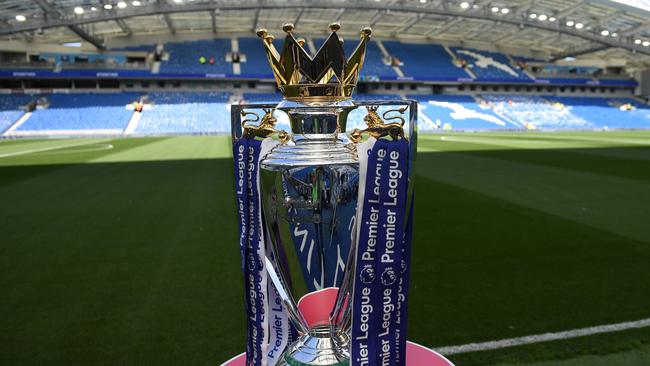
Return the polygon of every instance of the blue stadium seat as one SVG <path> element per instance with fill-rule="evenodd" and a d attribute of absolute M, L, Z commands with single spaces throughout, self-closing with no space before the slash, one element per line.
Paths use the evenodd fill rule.
<path fill-rule="evenodd" d="M 230 133 L 230 113 L 225 103 L 190 103 L 186 104 L 159 104 L 153 105 L 151 109 L 144 111 L 134 134 L 150 134 L 154 135 L 165 134 L 181 134 L 226 133 Z"/>
<path fill-rule="evenodd" d="M 401 68 L 405 75 L 423 80 L 448 80 L 455 81 L 460 78 L 470 78 L 470 75 L 466 73 L 463 69 L 454 65 L 451 57 L 442 46 L 430 44 L 419 44 L 403 43 L 396 41 L 384 41 L 383 43 L 389 53 L 399 59 L 403 64 Z"/>
<path fill-rule="evenodd" d="M 127 46 L 125 47 L 111 48 L 111 51 L 124 51 L 143 52 L 153 52 L 155 48 L 155 45 L 151 44 L 145 44 L 147 45 Z"/>
<path fill-rule="evenodd" d="M 145 110 L 133 134 L 150 134 L 154 135 L 167 134 L 192 134 L 215 133 L 230 133 L 230 114 L 227 102 L 229 97 L 229 93 L 217 92 L 208 93 L 190 92 L 180 93 L 149 93 L 148 98 L 152 103 L 151 108 Z"/>
<path fill-rule="evenodd" d="M 427 96 L 417 95 L 413 95 L 408 97 L 417 100 L 420 106 L 420 120 L 418 121 L 420 130 L 427 131 L 446 129 L 459 130 L 502 129 L 511 129 L 516 127 L 503 118 L 495 114 L 490 108 L 485 105 L 479 105 L 473 97 L 460 95 L 433 95 Z"/>
<path fill-rule="evenodd" d="M 118 94 L 55 94 L 43 95 L 50 103 L 47 109 L 36 109 L 28 120 L 19 127 L 16 131 L 97 130 L 121 130 L 125 128 L 133 112 L 124 107 L 140 97 L 137 93 L 120 93 Z"/>
<path fill-rule="evenodd" d="M 267 78 L 273 78 L 273 75 L 269 66 L 268 59 L 266 55 L 262 41 L 258 38 L 239 38 L 239 47 L 240 53 L 243 53 L 246 57 L 246 62 L 241 62 L 241 75 L 246 77 Z"/>
<path fill-rule="evenodd" d="M 399 95 L 395 94 L 355 94 L 353 97 L 354 100 L 363 101 L 385 100 L 387 101 L 390 100 L 400 100 L 402 99 Z"/>
<path fill-rule="evenodd" d="M 497 95 L 483 95 L 482 99 L 489 103 L 496 114 L 501 116 L 520 128 L 537 129 L 537 128 L 554 129 L 568 128 L 572 129 L 591 128 L 595 126 L 591 121 L 573 113 L 570 108 L 541 97 L 537 96 Z"/>
<path fill-rule="evenodd" d="M 479 80 L 493 81 L 506 80 L 531 80 L 523 71 L 516 66 L 511 64 L 510 61 L 506 55 L 499 53 L 467 48 L 451 48 L 458 58 L 465 60 L 472 66 L 471 70 L 476 75 Z"/>
<path fill-rule="evenodd" d="M 397 75 L 392 66 L 385 64 L 382 60 L 383 54 L 375 42 L 371 42 L 367 44 L 366 50 L 366 54 L 362 71 L 360 76 L 361 80 L 370 78 L 389 79 L 397 77 Z M 355 49 L 357 44 L 351 44 L 347 42 L 343 45 L 352 45 Z M 351 55 L 353 51 L 348 52 L 346 49 L 346 55 Z"/>
<path fill-rule="evenodd" d="M 170 55 L 169 60 L 161 62 L 160 73 L 166 73 L 197 74 L 210 74 L 228 76 L 232 76 L 232 64 L 226 61 L 226 56 L 231 50 L 231 41 L 227 39 L 215 39 L 211 40 L 190 41 L 175 43 L 169 43 L 165 44 L 165 49 Z M 216 64 L 212 65 L 207 62 L 203 65 L 199 63 L 199 57 L 204 57 L 208 60 L 213 56 Z"/>
<path fill-rule="evenodd" d="M 25 94 L 0 94 L 0 111 L 4 111 L 19 110 L 35 98 L 35 95 Z"/>
<path fill-rule="evenodd" d="M 561 103 L 567 106 L 571 113 L 588 121 L 595 127 L 600 128 L 642 128 L 646 129 L 650 128 L 650 107 L 639 103 L 630 99 L 616 99 L 585 97 L 549 97 L 548 99 Z M 631 110 L 620 109 L 626 104 L 629 104 L 635 108 Z"/>
<path fill-rule="evenodd" d="M 386 64 L 382 61 L 383 55 L 380 49 L 375 42 L 372 41 L 367 43 L 364 63 L 360 77 L 361 80 L 368 79 L 373 79 L 377 78 L 382 79 L 394 79 L 397 75 L 392 66 Z M 344 41 L 343 46 L 346 57 L 350 57 L 360 42 L 354 38 L 349 39 L 351 40 Z M 316 47 L 320 47 L 324 40 L 314 40 Z"/>
<path fill-rule="evenodd" d="M 248 103 L 279 103 L 283 98 L 280 93 L 244 93 L 243 96 L 244 100 Z"/>
<path fill-rule="evenodd" d="M 20 118 L 24 113 L 23 111 L 0 111 L 0 134 L 4 132 L 6 130 Z"/>
<path fill-rule="evenodd" d="M 147 94 L 148 101 L 155 104 L 180 104 L 203 103 L 224 103 L 228 102 L 231 93 L 223 92 L 154 92 Z"/>
<path fill-rule="evenodd" d="M 0 95 L 0 134 L 6 130 L 24 114 L 22 108 L 32 100 L 33 100 L 34 96 L 26 94 L 13 94 L 9 95 Z"/>
<path fill-rule="evenodd" d="M 420 105 L 419 129 L 423 131 L 448 129 L 459 130 L 508 129 L 535 129 L 650 128 L 650 107 L 633 99 L 615 98 L 536 96 L 518 95 L 481 95 L 476 97 L 460 95 L 409 95 L 409 99 L 416 99 Z M 229 92 L 156 92 L 145 95 L 151 107 L 145 109 L 134 133 L 143 135 L 225 133 L 230 133 Z M 117 133 L 123 130 L 134 112 L 124 107 L 140 97 L 138 93 L 98 94 L 49 94 L 40 96 L 49 102 L 48 108 L 35 110 L 30 118 L 19 127 L 16 131 L 90 131 L 107 130 Z M 4 131 L 24 113 L 21 108 L 37 97 L 28 95 L 0 95 L 0 132 Z M 247 103 L 278 103 L 282 98 L 279 93 L 246 93 L 243 97 Z M 349 115 L 347 129 L 363 128 L 366 111 L 361 107 Z M 397 94 L 357 94 L 355 100 L 390 100 L 401 99 Z M 281 128 L 288 129 L 286 117 L 278 116 Z"/>

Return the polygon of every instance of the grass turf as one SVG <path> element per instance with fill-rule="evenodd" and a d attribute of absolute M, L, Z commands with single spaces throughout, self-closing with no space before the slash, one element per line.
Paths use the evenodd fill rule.
<path fill-rule="evenodd" d="M 216 364 L 241 351 L 244 342 L 242 297 L 228 140 L 224 137 L 177 137 L 100 140 L 32 140 L 0 141 L 0 312 L 0 364 Z M 650 317 L 650 132 L 506 133 L 422 135 L 419 145 L 409 338 L 431 347 L 479 342 L 646 318 Z M 650 329 L 637 330 L 522 347 L 450 356 L 458 365 L 525 364 L 583 365 L 601 358 L 622 365 L 637 365 L 648 353 Z"/>

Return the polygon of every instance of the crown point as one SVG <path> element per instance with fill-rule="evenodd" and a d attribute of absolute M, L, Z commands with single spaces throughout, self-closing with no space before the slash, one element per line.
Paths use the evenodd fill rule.
<path fill-rule="evenodd" d="M 306 42 L 307 41 L 303 38 L 299 38 L 298 40 L 297 38 L 297 42 L 301 47 L 305 47 L 304 46 Z"/>
<path fill-rule="evenodd" d="M 336 22 L 329 24 L 329 29 L 333 32 L 337 32 L 341 27 L 340 23 Z"/>
<path fill-rule="evenodd" d="M 370 37 L 372 33 L 372 29 L 369 27 L 363 27 L 360 32 L 363 37 Z"/>
<path fill-rule="evenodd" d="M 293 31 L 294 29 L 294 24 L 290 23 L 285 23 L 282 28 L 284 32 L 289 33 Z"/>
<path fill-rule="evenodd" d="M 265 38 L 267 34 L 267 30 L 263 28 L 256 30 L 256 33 L 259 38 Z"/>

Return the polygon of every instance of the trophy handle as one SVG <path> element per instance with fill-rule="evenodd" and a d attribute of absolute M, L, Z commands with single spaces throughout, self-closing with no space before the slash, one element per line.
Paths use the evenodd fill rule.
<path fill-rule="evenodd" d="M 256 137 L 265 138 L 276 134 L 283 145 L 289 142 L 291 138 L 290 134 L 283 130 L 279 130 L 274 127 L 278 120 L 273 115 L 274 108 L 263 108 L 264 114 L 259 125 L 247 124 L 250 122 L 257 122 L 261 120 L 258 114 L 254 112 L 241 111 L 241 117 L 245 117 L 253 114 L 256 118 L 245 118 L 241 121 L 242 135 L 245 138 L 254 138 Z"/>
<path fill-rule="evenodd" d="M 260 118 L 258 114 L 253 112 L 251 112 L 241 111 L 241 118 L 251 115 L 255 116 L 255 118 L 244 118 L 241 122 L 241 126 L 244 130 L 249 126 L 245 125 L 249 122 L 255 122 L 259 121 Z"/>
<path fill-rule="evenodd" d="M 366 106 L 368 112 L 364 118 L 364 120 L 368 127 L 363 130 L 356 129 L 351 132 L 351 140 L 356 143 L 362 141 L 362 134 L 368 134 L 376 138 L 380 138 L 385 136 L 389 136 L 395 140 L 399 138 L 404 138 L 404 128 L 405 120 L 402 116 L 408 107 L 404 107 L 396 109 L 389 110 L 383 113 L 381 118 L 377 112 L 378 106 Z M 398 112 L 401 115 L 387 117 L 388 113 Z M 399 122 L 387 122 L 385 121 L 399 120 Z"/>
<path fill-rule="evenodd" d="M 402 127 L 405 123 L 405 119 L 402 116 L 408 107 L 406 106 L 401 108 L 388 110 L 386 111 L 382 114 L 382 118 L 386 121 L 395 120 L 399 120 Z M 387 117 L 387 113 L 388 114 L 393 112 L 397 112 L 400 114 L 395 116 L 389 117 Z"/>

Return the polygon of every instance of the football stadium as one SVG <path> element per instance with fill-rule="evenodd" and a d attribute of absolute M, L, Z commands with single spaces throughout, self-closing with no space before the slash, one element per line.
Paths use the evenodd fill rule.
<path fill-rule="evenodd" d="M 353 96 L 356 101 L 416 101 L 418 130 L 408 326 L 408 339 L 440 353 L 456 365 L 533 366 L 650 366 L 650 2 L 639 0 L 319 0 L 1 0 L 0 5 L 0 349 L 0 365 L 218 365 L 245 350 L 247 332 L 236 203 L 231 130 L 238 106 L 253 103 L 278 104 L 283 98 L 264 46 L 272 34 L 279 51 L 288 32 L 312 58 L 333 32 L 337 33 L 346 56 L 354 54 L 359 42 L 359 28 L 373 28 Z M 350 111 L 346 133 L 366 125 L 365 108 Z M 290 118 L 277 111 L 277 129 L 290 130 Z"/>

